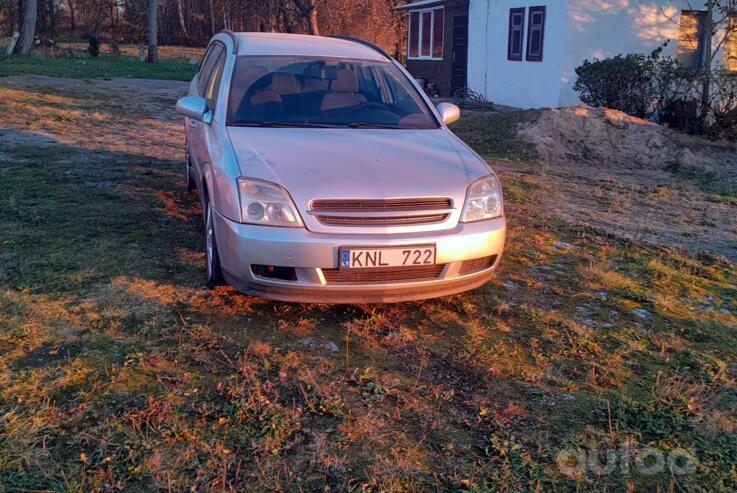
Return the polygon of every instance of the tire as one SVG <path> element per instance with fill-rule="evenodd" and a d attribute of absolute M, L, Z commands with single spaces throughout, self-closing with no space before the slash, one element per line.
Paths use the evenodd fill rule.
<path fill-rule="evenodd" d="M 191 173 L 191 162 L 188 145 L 187 145 L 185 149 L 185 154 L 186 184 L 186 188 L 188 192 L 195 191 L 197 187 Z"/>
<path fill-rule="evenodd" d="M 213 212 L 208 199 L 205 203 L 206 210 L 205 219 L 205 249 L 206 271 L 206 285 L 209 289 L 213 289 L 217 287 L 225 284 L 223 276 L 218 252 L 213 220 Z"/>

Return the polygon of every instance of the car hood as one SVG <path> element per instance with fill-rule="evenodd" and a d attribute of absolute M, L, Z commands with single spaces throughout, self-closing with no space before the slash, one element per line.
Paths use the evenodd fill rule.
<path fill-rule="evenodd" d="M 276 183 L 287 189 L 304 219 L 312 199 L 387 199 L 425 197 L 451 197 L 458 208 L 462 207 L 468 184 L 476 179 L 489 174 L 490 170 L 486 163 L 446 129 L 423 130 L 277 128 L 229 127 L 228 132 L 243 176 L 261 179 Z M 316 224 L 307 224 L 309 229 L 321 229 Z"/>

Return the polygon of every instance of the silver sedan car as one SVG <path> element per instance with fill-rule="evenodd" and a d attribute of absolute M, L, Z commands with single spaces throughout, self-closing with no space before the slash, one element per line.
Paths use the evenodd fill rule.
<path fill-rule="evenodd" d="M 501 259 L 505 243 L 506 223 L 500 185 L 490 166 L 446 127 L 461 116 L 458 107 L 444 102 L 435 107 L 404 68 L 379 49 L 367 43 L 353 39 L 279 34 L 222 32 L 212 39 L 188 95 L 177 103 L 178 112 L 185 116 L 188 188 L 198 191 L 204 215 L 207 284 L 211 287 L 227 283 L 245 293 L 283 301 L 326 303 L 385 303 L 438 297 L 477 288 L 489 280 Z"/>

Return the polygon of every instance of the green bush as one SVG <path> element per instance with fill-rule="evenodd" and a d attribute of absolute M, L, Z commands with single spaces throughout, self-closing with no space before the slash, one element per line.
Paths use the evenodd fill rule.
<path fill-rule="evenodd" d="M 652 112 L 652 102 L 654 95 L 652 81 L 655 68 L 655 59 L 639 54 L 617 55 L 616 57 L 600 60 L 585 60 L 581 66 L 575 69 L 578 78 L 574 86 L 574 90 L 579 91 L 582 102 L 595 107 L 606 107 L 619 110 L 629 114 L 643 118 L 649 117 Z"/>
<path fill-rule="evenodd" d="M 679 64 L 676 59 L 659 57 L 664 46 L 649 55 L 637 54 L 621 55 L 601 60 L 586 60 L 575 70 L 578 77 L 573 88 L 579 93 L 582 102 L 591 106 L 612 108 L 640 118 L 648 118 L 686 132 L 703 134 L 711 138 L 737 140 L 737 77 L 721 69 L 713 71 L 711 82 L 711 95 L 706 119 L 699 118 L 702 113 L 701 93 L 705 75 L 699 75 Z"/>
<path fill-rule="evenodd" d="M 711 138 L 716 139 L 728 139 L 733 141 L 737 141 L 737 78 L 734 74 L 722 69 L 713 74 L 712 89 L 712 95 L 713 101 L 710 108 L 711 121 L 709 126 L 706 130 L 707 135 Z"/>
<path fill-rule="evenodd" d="M 90 36 L 87 51 L 93 58 L 98 58 L 100 51 L 100 41 L 94 36 Z"/>
<path fill-rule="evenodd" d="M 110 54 L 115 58 L 119 58 L 121 54 L 120 47 L 117 41 L 113 40 L 109 43 L 110 50 Z"/>

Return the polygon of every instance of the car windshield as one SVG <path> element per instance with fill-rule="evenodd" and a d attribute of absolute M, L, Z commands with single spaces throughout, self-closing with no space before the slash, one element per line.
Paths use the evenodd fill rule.
<path fill-rule="evenodd" d="M 228 126 L 321 127 L 428 129 L 438 128 L 438 123 L 423 99 L 404 74 L 393 63 L 367 60 L 344 60 L 289 56 L 240 56 L 237 60 L 230 91 L 228 113 Z"/>

